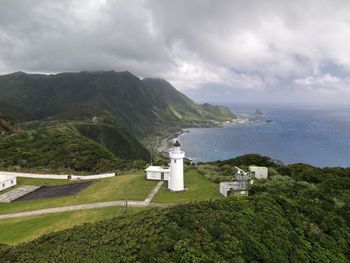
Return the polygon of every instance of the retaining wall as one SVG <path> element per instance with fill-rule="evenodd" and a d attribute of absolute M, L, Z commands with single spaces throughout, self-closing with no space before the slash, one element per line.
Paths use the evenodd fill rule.
<path fill-rule="evenodd" d="M 38 174 L 24 173 L 10 172 L 6 172 L 0 171 L 0 174 L 7 175 L 15 177 L 34 178 L 39 179 L 63 179 L 80 180 L 84 180 L 101 179 L 115 176 L 115 173 L 110 173 L 94 175 L 81 176 L 73 175 L 64 175 L 44 174 Z"/>

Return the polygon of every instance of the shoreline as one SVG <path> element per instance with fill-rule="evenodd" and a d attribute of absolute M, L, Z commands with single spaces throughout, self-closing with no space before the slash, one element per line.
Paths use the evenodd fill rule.
<path fill-rule="evenodd" d="M 218 124 L 216 125 L 201 127 L 190 127 L 182 128 L 179 130 L 170 134 L 167 136 L 161 139 L 159 144 L 157 147 L 157 152 L 162 155 L 168 153 L 170 148 L 172 147 L 171 142 L 174 138 L 178 138 L 179 137 L 185 133 L 190 132 L 188 129 L 195 128 L 222 128 L 229 125 L 234 125 L 250 123 L 251 121 L 250 119 L 245 117 L 237 116 L 237 118 L 230 121 L 226 121 Z"/>

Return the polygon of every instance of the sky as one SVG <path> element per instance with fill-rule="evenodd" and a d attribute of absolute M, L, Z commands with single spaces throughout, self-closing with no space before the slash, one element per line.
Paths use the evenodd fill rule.
<path fill-rule="evenodd" d="M 77 0 L 0 0 L 0 75 L 18 71 L 48 73 L 106 70 L 129 71 L 140 77 L 157 77 L 166 79 L 176 88 L 198 102 L 237 102 L 263 104 L 272 103 L 317 104 L 350 104 L 350 1 L 346 0 L 254 0 Z"/>

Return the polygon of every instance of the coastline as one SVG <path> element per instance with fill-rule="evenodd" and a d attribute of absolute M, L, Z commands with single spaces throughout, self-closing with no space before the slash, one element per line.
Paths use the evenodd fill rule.
<path fill-rule="evenodd" d="M 237 118 L 230 121 L 226 121 L 216 124 L 218 125 L 205 126 L 201 127 L 195 126 L 183 128 L 173 133 L 172 133 L 165 137 L 161 139 L 158 146 L 157 147 L 157 152 L 162 155 L 167 154 L 172 146 L 172 140 L 179 137 L 185 133 L 190 132 L 188 129 L 195 128 L 222 128 L 228 125 L 232 125 L 245 124 L 250 122 L 252 121 L 248 118 L 243 116 L 237 116 Z"/>

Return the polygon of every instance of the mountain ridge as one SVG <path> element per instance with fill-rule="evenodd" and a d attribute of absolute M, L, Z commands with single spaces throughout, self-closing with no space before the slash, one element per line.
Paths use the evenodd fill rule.
<path fill-rule="evenodd" d="M 221 116 L 216 116 L 200 106 L 178 91 L 168 82 L 164 79 L 146 78 L 142 80 L 129 72 L 102 71 L 101 72 L 62 73 L 51 75 L 16 73 L 0 77 L 0 112 L 6 115 L 21 121 L 27 121 L 50 118 L 57 119 L 71 119 L 91 117 L 95 114 L 104 114 L 104 110 L 109 112 L 130 131 L 140 137 L 146 136 L 153 132 L 149 126 L 149 122 L 155 125 L 159 122 L 176 121 L 190 114 L 192 118 L 186 118 L 191 122 L 198 122 L 209 121 L 205 118 L 225 120 L 236 117 L 228 110 Z M 135 124 L 145 126 L 142 131 L 134 128 Z M 168 111 L 163 117 L 161 111 Z M 175 113 L 171 107 L 177 107 Z"/>
<path fill-rule="evenodd" d="M 147 78 L 141 79 L 129 72 L 102 71 L 90 72 L 85 71 L 80 73 L 68 72 L 53 74 L 30 74 L 19 72 L 0 76 L 0 113 L 18 122 L 22 129 L 22 136 L 30 138 L 30 134 L 44 133 L 52 140 L 56 140 L 49 129 L 54 129 L 54 134 L 62 131 L 62 135 L 73 140 L 72 136 L 78 136 L 75 140 L 86 144 L 84 149 L 91 149 L 92 141 L 102 147 L 101 151 L 106 151 L 121 159 L 150 161 L 150 155 L 141 143 L 147 140 L 151 141 L 155 137 L 162 137 L 182 128 L 190 127 L 213 126 L 237 117 L 225 106 L 199 105 L 173 87 L 170 83 L 163 79 L 153 78 Z M 18 135 L 11 138 L 1 138 L 0 146 L 15 144 L 22 150 L 26 152 L 33 147 L 39 147 L 35 142 L 29 143 Z M 22 160 L 20 164 L 11 159 L 0 155 L 1 163 L 10 166 L 26 165 L 32 167 L 31 158 L 25 155 L 21 155 Z M 71 164 L 83 171 L 85 166 L 91 171 L 91 166 L 83 159 L 84 165 Z M 41 165 L 46 165 L 41 162 L 35 162 Z M 43 148 L 45 144 L 43 140 L 41 144 Z M 35 158 L 40 160 L 40 154 Z M 58 158 L 57 154 L 50 153 Z M 48 140 L 48 144 L 54 142 Z M 111 163 L 117 163 L 114 159 Z M 75 132 L 70 132 L 72 128 Z M 93 150 L 89 152 L 95 154 Z"/>

